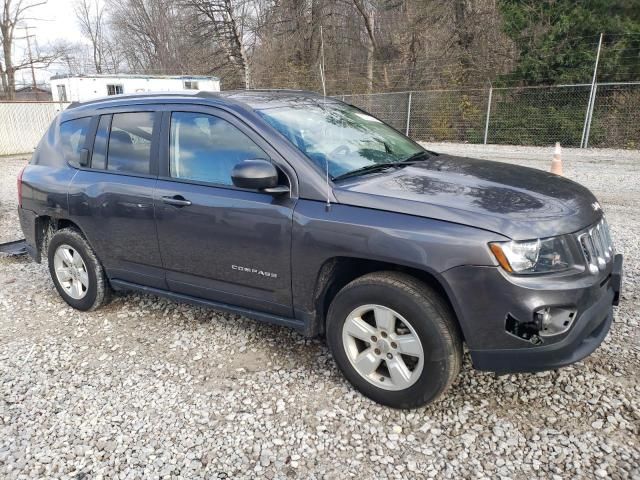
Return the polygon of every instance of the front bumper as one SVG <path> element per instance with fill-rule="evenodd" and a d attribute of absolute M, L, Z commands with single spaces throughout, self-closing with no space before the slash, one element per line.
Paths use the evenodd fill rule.
<path fill-rule="evenodd" d="M 618 304 L 620 294 L 622 274 L 622 256 L 617 254 L 600 277 L 580 275 L 582 276 L 552 279 L 543 277 L 514 279 L 497 268 L 489 267 L 461 267 L 445 272 L 445 277 L 453 291 L 463 293 L 455 295 L 454 303 L 471 356 L 473 364 L 476 369 L 501 373 L 532 372 L 559 368 L 577 362 L 592 353 L 602 342 L 610 329 L 613 319 L 613 306 Z M 511 316 L 518 318 L 533 318 L 534 311 L 545 306 L 567 306 L 576 309 L 576 317 L 569 330 L 560 335 L 542 338 L 542 343 L 537 345 L 509 333 L 505 327 L 506 317 Z M 476 295 L 468 294 L 475 291 Z"/>

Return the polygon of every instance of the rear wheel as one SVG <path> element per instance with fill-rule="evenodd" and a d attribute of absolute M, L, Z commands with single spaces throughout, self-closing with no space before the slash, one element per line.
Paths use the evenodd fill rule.
<path fill-rule="evenodd" d="M 110 294 L 110 288 L 102 267 L 91 247 L 86 240 L 76 229 L 66 228 L 56 232 L 50 240 L 48 250 L 48 260 L 50 273 L 55 286 L 62 298 L 71 306 L 79 310 L 93 310 L 109 302 Z"/>
<path fill-rule="evenodd" d="M 344 374 L 363 394 L 380 403 L 397 408 L 414 408 L 430 402 L 439 397 L 453 381 L 460 368 L 462 353 L 461 341 L 457 326 L 450 310 L 439 294 L 422 282 L 408 275 L 396 272 L 378 272 L 358 278 L 343 288 L 336 296 L 330 307 L 327 322 L 327 339 L 334 358 Z"/>

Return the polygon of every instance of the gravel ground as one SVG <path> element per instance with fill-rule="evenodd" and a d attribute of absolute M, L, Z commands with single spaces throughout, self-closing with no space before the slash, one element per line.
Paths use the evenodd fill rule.
<path fill-rule="evenodd" d="M 468 357 L 457 381 L 440 402 L 415 411 L 397 411 L 379 406 L 361 396 L 340 376 L 322 340 L 308 340 L 287 329 L 139 294 L 119 295 L 108 307 L 88 314 L 69 309 L 55 291 L 45 265 L 38 265 L 25 258 L 0 258 L 0 478 L 314 478 L 442 477 L 455 478 L 640 478 L 640 333 L 640 152 L 566 151 L 565 174 L 593 189 L 606 210 L 619 250 L 626 255 L 625 291 L 611 332 L 601 347 L 585 361 L 559 371 L 498 377 L 472 370 Z M 0 158 L 0 243 L 21 236 L 15 210 L 15 178 L 25 159 Z M 553 149 L 440 145 L 433 149 L 548 168 Z"/>

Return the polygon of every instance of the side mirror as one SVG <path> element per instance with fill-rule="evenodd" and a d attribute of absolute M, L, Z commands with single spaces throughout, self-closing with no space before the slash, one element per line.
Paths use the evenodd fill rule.
<path fill-rule="evenodd" d="M 261 159 L 255 159 L 251 160 L 245 160 L 235 165 L 232 171 L 231 177 L 233 183 L 236 187 L 250 189 L 260 190 L 267 193 L 285 193 L 289 191 L 288 187 L 278 185 L 278 173 L 274 165 L 269 161 Z"/>

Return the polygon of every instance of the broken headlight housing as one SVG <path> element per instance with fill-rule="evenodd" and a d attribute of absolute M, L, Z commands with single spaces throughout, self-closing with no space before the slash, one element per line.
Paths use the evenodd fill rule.
<path fill-rule="evenodd" d="M 550 238 L 521 241 L 498 242 L 490 243 L 489 247 L 503 269 L 513 274 L 534 274 L 560 272 L 570 268 L 572 256 L 565 237 L 550 237 Z"/>

